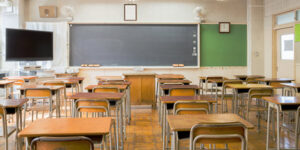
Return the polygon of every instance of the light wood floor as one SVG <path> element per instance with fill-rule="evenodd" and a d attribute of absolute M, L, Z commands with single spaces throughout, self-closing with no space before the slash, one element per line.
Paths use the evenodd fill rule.
<path fill-rule="evenodd" d="M 158 150 L 162 149 L 161 130 L 158 121 L 158 114 L 156 110 L 152 109 L 139 109 L 135 108 L 137 109 L 132 109 L 132 119 L 131 123 L 127 128 L 127 139 L 125 143 L 125 150 Z M 249 130 L 249 138 L 248 143 L 249 141 L 248 150 L 265 150 L 266 129 L 262 128 L 260 133 L 257 132 L 257 130 Z M 284 129 L 281 135 L 281 140 L 282 146 L 286 147 L 286 148 L 294 146 L 295 139 L 294 138 L 294 134 Z M 15 136 L 13 134 L 9 139 L 9 149 L 14 150 L 15 148 L 14 144 L 15 140 L 14 141 Z M 4 149 L 4 140 L 0 137 L 0 150 Z M 181 143 L 182 149 L 186 149 L 188 146 L 188 142 Z M 239 149 L 237 145 L 229 145 L 231 150 Z M 251 120 L 255 123 L 255 115 L 254 112 L 251 116 Z M 274 147 L 274 142 L 272 141 L 270 146 Z M 265 123 L 262 124 L 265 126 Z"/>

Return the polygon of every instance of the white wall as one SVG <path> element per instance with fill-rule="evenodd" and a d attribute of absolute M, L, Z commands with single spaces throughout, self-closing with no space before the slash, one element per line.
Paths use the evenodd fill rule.
<path fill-rule="evenodd" d="M 5 46 L 4 48 L 5 30 L 7 28 L 23 28 L 24 22 L 24 0 L 13 0 L 13 12 L 7 12 L 2 9 L 1 18 L 1 40 L 2 45 L 0 44 L 2 49 L 0 57 L 2 58 L 0 59 L 5 59 L 4 54 Z M 1 67 L 2 70 L 7 71 L 14 70 L 11 68 L 16 68 L 16 63 L 11 62 L 1 61 L 2 62 Z"/>
<path fill-rule="evenodd" d="M 248 61 L 248 73 L 251 74 L 260 75 L 264 75 L 264 65 L 264 12 L 264 1 L 262 0 L 248 0 L 247 9 L 247 23 L 248 37 L 247 41 L 248 49 Z"/>
<path fill-rule="evenodd" d="M 194 17 L 196 16 L 193 12 L 194 8 L 198 6 L 201 6 L 206 9 L 206 14 L 207 22 L 212 23 L 216 23 L 220 21 L 229 21 L 235 23 L 246 24 L 246 0 L 228 0 L 224 2 L 217 2 L 214 0 L 138 0 L 137 4 L 138 6 L 138 22 L 195 22 Z M 58 11 L 62 7 L 66 5 L 70 5 L 74 7 L 76 12 L 74 18 L 74 22 L 123 22 L 123 8 L 124 0 L 25 0 L 26 4 L 26 19 L 30 21 L 52 21 L 56 19 L 43 19 L 39 18 L 38 6 L 47 5 L 54 5 L 59 7 Z M 63 17 L 59 13 L 59 18 Z"/>

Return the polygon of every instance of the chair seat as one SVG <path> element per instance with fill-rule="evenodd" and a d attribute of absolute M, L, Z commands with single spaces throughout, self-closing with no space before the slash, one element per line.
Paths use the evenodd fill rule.
<path fill-rule="evenodd" d="M 49 105 L 36 105 L 32 106 L 26 109 L 33 111 L 46 111 L 50 110 Z M 56 109 L 56 105 L 53 105 L 52 109 L 54 109 L 52 110 Z"/>

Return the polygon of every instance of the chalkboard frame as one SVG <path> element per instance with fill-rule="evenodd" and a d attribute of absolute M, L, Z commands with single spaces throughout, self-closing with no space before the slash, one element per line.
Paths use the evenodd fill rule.
<path fill-rule="evenodd" d="M 116 25 L 137 25 L 141 24 L 141 25 L 145 24 L 154 25 L 197 25 L 197 65 L 193 66 L 176 67 L 172 66 L 101 66 L 101 68 L 125 68 L 123 69 L 130 68 L 138 68 L 136 69 L 145 68 L 184 68 L 188 69 L 193 68 L 200 68 L 201 64 L 200 63 L 200 24 L 198 23 L 193 22 L 189 23 L 157 23 L 151 22 L 153 23 L 145 22 L 141 22 L 131 23 L 133 22 L 127 23 L 108 23 L 97 23 L 99 22 L 94 23 L 90 23 L 74 22 L 69 22 L 68 25 L 68 53 L 67 51 L 68 57 L 68 66 L 73 67 L 81 67 L 79 66 L 72 66 L 70 65 L 71 55 L 70 56 L 71 48 L 70 44 L 71 42 L 70 33 L 70 29 L 72 25 L 111 25 L 109 24 Z M 95 68 L 94 66 L 93 68 Z"/>

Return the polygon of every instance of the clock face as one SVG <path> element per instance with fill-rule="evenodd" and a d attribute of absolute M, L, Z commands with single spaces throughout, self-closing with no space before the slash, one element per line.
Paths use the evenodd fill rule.
<path fill-rule="evenodd" d="M 229 33 L 230 31 L 230 23 L 220 23 L 220 29 L 219 29 L 221 33 Z"/>

